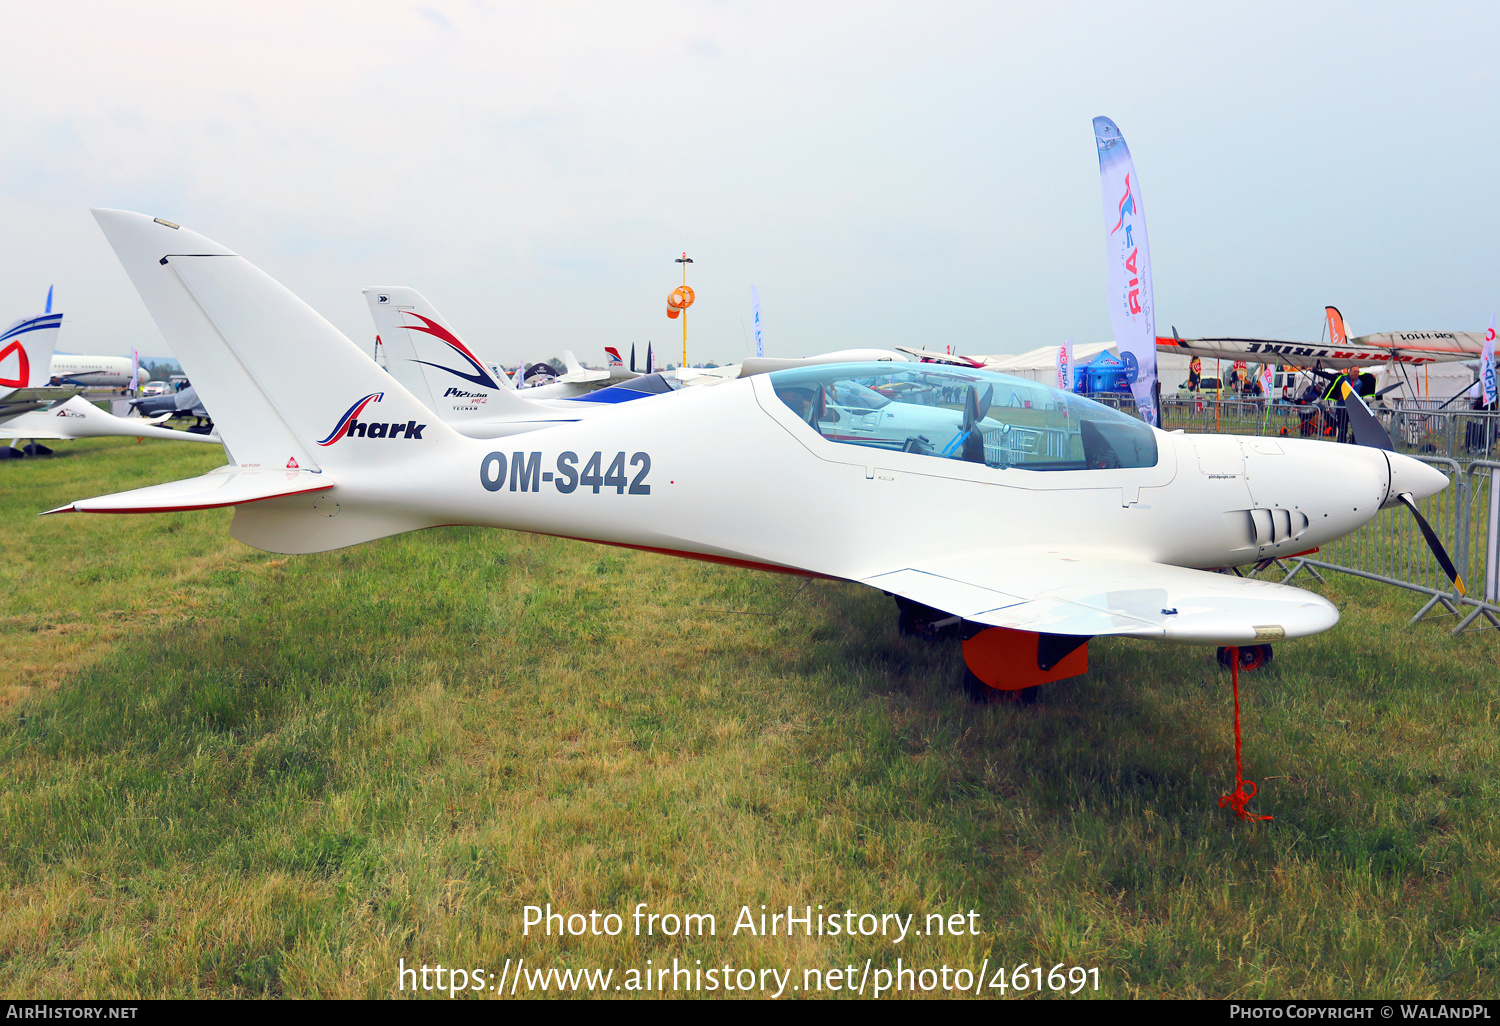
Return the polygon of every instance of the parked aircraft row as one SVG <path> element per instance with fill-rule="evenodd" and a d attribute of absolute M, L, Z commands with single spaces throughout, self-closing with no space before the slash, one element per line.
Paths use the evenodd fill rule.
<path fill-rule="evenodd" d="M 124 358 L 60 357 L 54 353 L 63 315 L 52 311 L 52 294 L 49 289 L 46 313 L 17 321 L 0 336 L 0 437 L 10 437 L 11 445 L 0 445 L 0 460 L 52 452 L 39 441 L 108 436 L 152 437 L 171 440 L 219 443 L 218 437 L 203 433 L 179 432 L 160 426 L 170 413 L 150 419 L 116 417 L 82 398 L 78 381 L 56 384 L 59 358 L 74 366 L 100 368 L 112 365 L 103 362 L 122 360 L 133 367 L 133 361 Z"/>
<path fill-rule="evenodd" d="M 982 689 L 1018 689 L 1079 672 L 1080 649 L 1099 634 L 1235 647 L 1309 635 L 1336 623 L 1335 607 L 1311 592 L 1212 570 L 1300 553 L 1356 530 L 1384 507 L 1412 504 L 1446 486 L 1446 476 L 1392 450 L 1372 418 L 1356 422 L 1357 447 L 1305 440 L 1169 433 L 1079 396 L 970 365 L 909 362 L 903 354 L 857 351 L 806 361 L 748 361 L 736 371 L 699 376 L 708 386 L 644 375 L 577 398 L 533 398 L 503 384 L 415 292 L 372 288 L 372 308 L 394 307 L 381 337 L 391 349 L 385 370 L 293 294 L 229 248 L 171 222 L 125 211 L 95 210 L 96 220 L 215 420 L 231 462 L 202 477 L 76 501 L 48 512 L 142 513 L 234 506 L 233 537 L 272 552 L 313 553 L 431 526 L 461 524 L 531 531 L 781 572 L 859 582 L 896 596 L 905 625 L 963 625 L 966 665 Z M 938 516 L 944 531 L 921 530 Z"/>

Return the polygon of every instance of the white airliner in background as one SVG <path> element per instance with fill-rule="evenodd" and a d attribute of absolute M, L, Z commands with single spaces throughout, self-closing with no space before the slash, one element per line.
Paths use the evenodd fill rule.
<path fill-rule="evenodd" d="M 127 357 L 63 354 L 54 354 L 51 359 L 49 377 L 63 384 L 67 383 L 105 387 L 126 387 L 130 385 L 135 370 L 132 359 Z"/>

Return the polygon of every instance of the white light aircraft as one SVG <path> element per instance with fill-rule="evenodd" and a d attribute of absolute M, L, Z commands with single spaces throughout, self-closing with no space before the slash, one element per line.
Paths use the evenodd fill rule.
<path fill-rule="evenodd" d="M 94 437 L 131 437 L 218 444 L 222 441 L 214 435 L 175 430 L 160 426 L 171 414 L 163 414 L 151 419 L 135 417 L 123 418 L 104 411 L 78 394 L 66 401 L 44 410 L 38 410 L 22 414 L 0 425 L 0 435 L 12 436 L 11 448 L 23 451 L 27 455 L 49 455 L 51 449 L 35 443 L 39 440 L 72 440 Z M 24 439 L 31 443 L 22 448 L 18 443 Z"/>
<path fill-rule="evenodd" d="M 73 502 L 50 512 L 127 513 L 234 507 L 233 537 L 272 552 L 307 554 L 442 524 L 488 526 L 581 539 L 761 569 L 858 582 L 897 596 L 906 611 L 961 620 L 972 633 L 963 645 L 969 671 L 986 687 L 1010 691 L 1081 672 L 1086 640 L 1101 635 L 1225 646 L 1259 646 L 1328 629 L 1339 617 L 1331 603 L 1302 589 L 1210 571 L 1307 550 L 1354 531 L 1383 508 L 1435 494 L 1447 478 L 1421 462 L 1378 448 L 1289 439 L 1165 433 L 1119 412 L 1047 386 L 981 370 L 890 362 L 801 366 L 615 406 L 607 416 L 532 425 L 500 442 L 458 434 L 307 305 L 243 258 L 205 237 L 144 215 L 98 209 L 94 214 L 172 349 L 212 407 L 232 462 L 201 477 Z M 1010 426 L 1008 444 L 899 451 L 888 446 L 901 427 L 893 421 L 878 444 L 829 436 L 830 396 L 859 387 L 899 390 L 917 374 L 926 388 L 941 378 L 963 393 L 962 430 L 973 431 L 982 415 Z"/>

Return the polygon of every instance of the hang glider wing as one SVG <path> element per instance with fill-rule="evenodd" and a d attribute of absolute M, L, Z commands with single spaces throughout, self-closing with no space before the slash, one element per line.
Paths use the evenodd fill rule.
<path fill-rule="evenodd" d="M 45 408 L 54 403 L 68 399 L 78 394 L 81 390 L 72 386 L 58 387 L 47 387 L 19 388 L 0 394 L 0 434 L 5 430 L 5 423 L 15 417 L 28 412 Z"/>
<path fill-rule="evenodd" d="M 79 396 L 48 409 L 22 414 L 0 427 L 0 433 L 9 432 L 12 437 L 34 439 L 73 439 L 104 436 L 147 437 L 177 441 L 220 444 L 220 437 L 170 429 L 158 425 L 170 415 L 165 412 L 154 419 L 137 417 L 123 418 L 107 413 Z"/>
<path fill-rule="evenodd" d="M 1342 369 L 1392 363 L 1414 365 L 1471 360 L 1479 357 L 1483 335 L 1467 332 L 1405 332 L 1367 335 L 1351 339 L 1341 345 L 1246 338 L 1157 338 L 1158 351 L 1218 360 L 1275 363 L 1297 367 L 1319 366 L 1328 369 Z"/>
<path fill-rule="evenodd" d="M 1043 633 L 1078 635 L 1117 635 L 1185 643 L 1237 645 L 1299 637 L 1325 630 L 1338 621 L 1338 611 L 1323 598 L 1297 588 L 1237 576 L 1161 564 L 1078 553 L 999 551 L 977 556 L 953 556 L 862 578 L 863 583 L 976 623 Z"/>
<path fill-rule="evenodd" d="M 335 483 L 329 474 L 297 470 L 250 470 L 230 465 L 198 477 L 78 501 L 47 511 L 43 515 L 68 512 L 113 513 L 143 513 L 197 510 L 241 505 L 266 500 L 332 489 Z"/>

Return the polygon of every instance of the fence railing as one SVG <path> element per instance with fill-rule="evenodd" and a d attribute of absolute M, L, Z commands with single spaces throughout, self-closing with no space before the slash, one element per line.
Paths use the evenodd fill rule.
<path fill-rule="evenodd" d="M 1348 441 L 1347 417 L 1343 409 L 1330 402 L 1303 404 L 1277 400 L 1216 398 L 1211 392 L 1192 398 L 1163 397 L 1162 404 L 1163 429 L 1189 432 L 1298 437 L 1337 441 Z M 1373 412 L 1384 425 L 1398 451 L 1411 455 L 1446 457 L 1464 464 L 1475 460 L 1500 459 L 1500 412 L 1458 408 L 1463 399 L 1442 409 L 1436 401 L 1403 400 L 1395 404 L 1376 403 Z M 1089 394 L 1088 398 L 1133 413 L 1136 407 L 1130 396 L 1120 393 Z"/>

